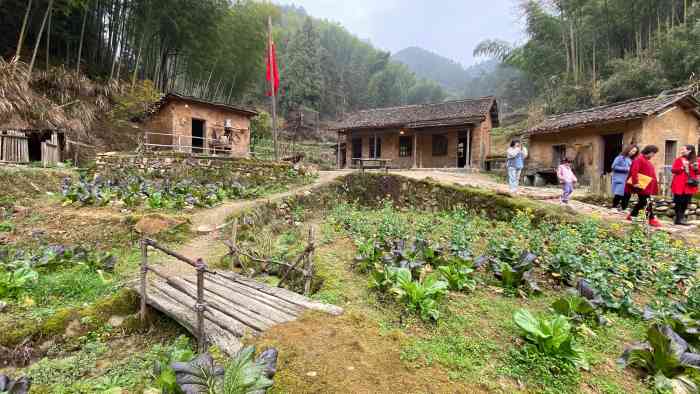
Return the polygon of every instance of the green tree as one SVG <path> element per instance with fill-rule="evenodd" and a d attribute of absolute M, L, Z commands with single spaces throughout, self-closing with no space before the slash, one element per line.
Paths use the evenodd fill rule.
<path fill-rule="evenodd" d="M 311 18 L 307 17 L 302 27 L 291 36 L 284 59 L 284 64 L 282 68 L 283 76 L 281 105 L 283 112 L 302 107 L 318 110 L 320 105 L 322 84 L 320 38 Z"/>

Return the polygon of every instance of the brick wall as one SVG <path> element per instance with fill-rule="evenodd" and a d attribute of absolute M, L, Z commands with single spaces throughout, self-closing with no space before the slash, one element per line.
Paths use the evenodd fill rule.
<path fill-rule="evenodd" d="M 191 145 L 192 129 L 192 119 L 200 119 L 205 121 L 205 133 L 207 140 L 223 135 L 225 120 L 231 119 L 234 130 L 231 140 L 232 149 L 231 154 L 235 157 L 247 157 L 250 149 L 250 119 L 236 112 L 213 106 L 197 103 L 173 100 L 165 106 L 152 118 L 146 124 L 146 128 L 158 133 L 172 133 L 180 137 L 181 145 Z M 156 137 L 159 142 L 168 137 Z M 173 143 L 177 144 L 177 136 Z"/>

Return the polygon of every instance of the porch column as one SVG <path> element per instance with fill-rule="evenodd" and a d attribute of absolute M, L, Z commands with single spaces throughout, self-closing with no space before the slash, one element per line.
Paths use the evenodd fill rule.
<path fill-rule="evenodd" d="M 470 143 L 471 139 L 471 129 L 470 127 L 467 131 L 466 145 L 464 154 L 466 155 L 465 159 L 466 163 L 465 167 L 467 168 L 471 168 L 471 153 L 470 149 L 471 149 Z"/>
<path fill-rule="evenodd" d="M 417 168 L 417 134 L 414 130 L 413 147 L 413 168 Z"/>
<path fill-rule="evenodd" d="M 341 150 L 340 139 L 340 131 L 338 131 L 337 134 L 337 169 L 340 169 L 341 167 L 341 163 L 340 154 Z"/>

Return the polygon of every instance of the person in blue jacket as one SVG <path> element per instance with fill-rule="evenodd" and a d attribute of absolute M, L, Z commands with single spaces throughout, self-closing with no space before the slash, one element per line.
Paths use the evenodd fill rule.
<path fill-rule="evenodd" d="M 612 164 L 612 191 L 614 196 L 613 201 L 613 208 L 618 208 L 623 211 L 627 209 L 632 194 L 625 193 L 625 185 L 627 181 L 632 162 L 639 153 L 639 149 L 637 145 L 631 144 L 624 148 L 622 152 L 615 158 Z"/>

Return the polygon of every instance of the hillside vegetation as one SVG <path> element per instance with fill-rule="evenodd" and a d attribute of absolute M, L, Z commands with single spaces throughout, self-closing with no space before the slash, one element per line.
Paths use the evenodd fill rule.
<path fill-rule="evenodd" d="M 641 96 L 658 94 L 662 90 L 697 84 L 700 73 L 700 57 L 697 52 L 700 41 L 700 2 L 689 0 L 681 1 L 669 0 L 555 1 L 530 0 L 520 3 L 526 26 L 527 40 L 523 45 L 517 45 L 497 40 L 486 40 L 476 47 L 473 54 L 494 57 L 521 71 L 534 88 L 532 111 L 536 113 L 558 113 Z"/>

